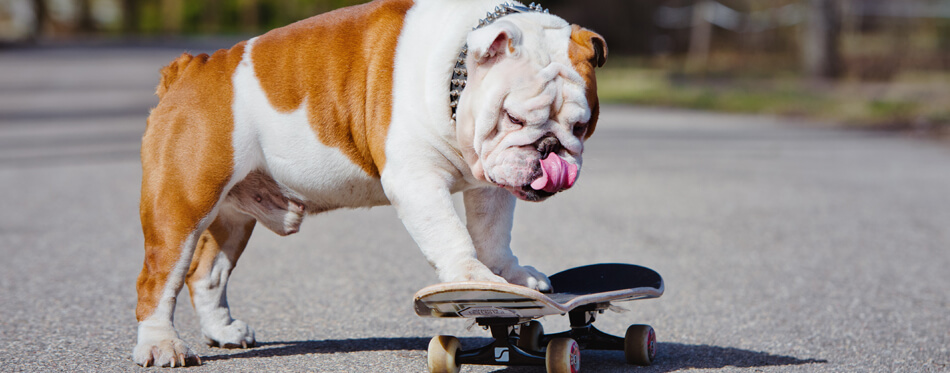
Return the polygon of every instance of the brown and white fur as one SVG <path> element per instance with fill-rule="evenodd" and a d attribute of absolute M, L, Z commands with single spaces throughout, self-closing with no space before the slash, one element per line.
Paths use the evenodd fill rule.
<path fill-rule="evenodd" d="M 173 327 L 173 315 L 179 290 L 187 283 L 207 343 L 224 347 L 246 347 L 255 344 L 254 332 L 245 322 L 231 318 L 226 296 L 226 283 L 257 222 L 280 235 L 296 233 L 304 216 L 336 209 L 393 204 L 407 229 L 442 281 L 480 280 L 510 282 L 544 290 L 550 287 L 546 275 L 520 264 L 509 248 L 515 199 L 542 200 L 553 194 L 525 187 L 540 176 L 538 143 L 547 138 L 561 158 L 580 167 L 584 141 L 592 134 L 599 110 L 593 69 L 603 64 L 607 54 L 602 37 L 552 15 L 537 13 L 512 14 L 474 32 L 471 27 L 498 3 L 494 0 L 379 0 L 309 18 L 209 55 L 183 55 L 163 69 L 157 92 L 160 101 L 150 114 L 142 145 L 143 176 L 140 211 L 145 243 L 144 267 L 138 278 L 138 341 L 132 359 L 139 365 L 172 366 L 201 363 Z M 469 79 L 458 107 L 458 122 L 451 120 L 448 89 L 457 53 L 467 42 Z M 467 225 L 458 217 L 449 195 L 463 192 Z"/>

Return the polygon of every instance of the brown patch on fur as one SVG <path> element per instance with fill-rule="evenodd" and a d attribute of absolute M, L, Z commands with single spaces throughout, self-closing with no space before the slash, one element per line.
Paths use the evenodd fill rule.
<path fill-rule="evenodd" d="M 155 94 L 161 99 L 168 90 L 171 85 L 178 80 L 180 74 L 195 57 L 187 53 L 184 53 L 176 59 L 160 70 L 161 78 Z"/>
<path fill-rule="evenodd" d="M 606 61 L 607 53 L 606 43 L 602 36 L 594 32 L 576 25 L 572 25 L 571 43 L 569 47 L 569 56 L 574 68 L 584 79 L 586 83 L 586 97 L 591 109 L 591 116 L 585 138 L 589 138 L 593 132 L 599 116 L 599 102 L 597 94 L 596 77 L 594 71 L 595 67 L 602 67 Z"/>
<path fill-rule="evenodd" d="M 203 54 L 195 56 L 184 54 L 162 70 L 162 79 L 156 91 L 161 101 L 151 112 L 143 139 L 141 154 L 143 172 L 140 213 L 145 241 L 145 256 L 143 268 L 137 280 L 138 298 L 136 317 L 140 321 L 151 315 L 157 306 L 167 282 L 169 274 L 183 253 L 183 244 L 198 226 L 199 222 L 211 212 L 231 176 L 233 168 L 233 150 L 231 142 L 233 127 L 232 101 L 233 93 L 231 77 L 242 57 L 245 43 L 241 42 L 228 50 L 220 50 L 211 55 Z"/>
<path fill-rule="evenodd" d="M 270 102 L 278 111 L 287 112 L 297 110 L 305 100 L 309 122 L 322 143 L 339 149 L 370 176 L 378 177 L 385 164 L 384 144 L 391 116 L 393 67 L 396 47 L 405 14 L 413 4 L 413 0 L 379 0 L 369 3 L 328 12 L 266 33 L 256 40 L 251 53 L 256 75 Z"/>

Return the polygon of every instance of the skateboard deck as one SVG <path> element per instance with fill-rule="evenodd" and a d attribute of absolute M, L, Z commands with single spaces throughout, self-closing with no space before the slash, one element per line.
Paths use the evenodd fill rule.
<path fill-rule="evenodd" d="M 419 291 L 414 295 L 415 311 L 421 317 L 506 318 L 537 318 L 548 315 L 563 314 L 579 307 L 592 304 L 606 308 L 612 302 L 660 297 L 665 289 L 659 274 L 649 268 L 627 264 L 596 264 L 566 270 L 550 276 L 553 293 L 543 293 L 519 285 L 485 282 L 462 282 L 434 284 Z"/>
<path fill-rule="evenodd" d="M 649 268 L 626 264 L 597 264 L 565 270 L 551 276 L 552 293 L 543 293 L 518 285 L 484 282 L 465 282 L 437 284 L 424 288 L 415 294 L 414 303 L 416 314 L 426 317 L 455 317 L 474 318 L 476 323 L 490 330 L 494 341 L 476 349 L 462 349 L 459 340 L 452 336 L 435 336 L 427 349 L 429 372 L 458 372 L 462 364 L 515 365 L 545 365 L 548 372 L 578 372 L 581 349 L 606 350 L 622 350 L 628 364 L 651 365 L 656 355 L 656 336 L 652 327 L 643 324 L 631 325 L 623 338 L 604 333 L 593 326 L 597 314 L 602 313 L 614 302 L 660 297 L 664 291 L 663 281 L 659 274 Z M 545 334 L 542 325 L 533 319 L 556 314 L 568 314 L 572 328 L 565 332 Z"/>

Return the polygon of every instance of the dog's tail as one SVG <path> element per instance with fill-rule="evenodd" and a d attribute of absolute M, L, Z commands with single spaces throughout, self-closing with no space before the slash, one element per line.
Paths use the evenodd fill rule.
<path fill-rule="evenodd" d="M 178 80 L 179 76 L 195 57 L 187 53 L 183 53 L 182 55 L 160 70 L 161 76 L 160 81 L 156 89 L 156 95 L 161 99 L 173 83 Z"/>

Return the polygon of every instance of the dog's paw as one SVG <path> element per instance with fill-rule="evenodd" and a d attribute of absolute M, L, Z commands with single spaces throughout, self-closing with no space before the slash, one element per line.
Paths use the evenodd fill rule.
<path fill-rule="evenodd" d="M 231 348 L 245 348 L 254 347 L 255 343 L 255 334 L 253 329 L 243 321 L 239 320 L 233 320 L 228 324 L 223 326 L 209 327 L 203 327 L 203 333 L 207 344 L 212 347 Z"/>
<path fill-rule="evenodd" d="M 181 367 L 193 365 L 201 365 L 201 361 L 199 357 L 191 351 L 189 347 L 179 338 L 173 338 L 151 341 L 140 341 L 133 351 L 133 361 L 138 364 L 144 367 L 154 366 L 161 367 Z"/>
<path fill-rule="evenodd" d="M 523 286 L 543 292 L 551 291 L 551 286 L 548 277 L 531 266 L 526 266 L 514 265 L 501 272 L 501 275 L 510 283 Z"/>
<path fill-rule="evenodd" d="M 444 270 L 440 271 L 440 277 L 443 282 L 477 281 L 507 283 L 504 278 L 494 273 L 482 263 L 476 259 L 472 259 L 463 263 L 459 263 L 453 270 Z"/>
<path fill-rule="evenodd" d="M 134 362 L 144 367 L 152 366 L 163 367 L 182 367 L 190 365 L 201 365 L 201 360 L 181 339 L 170 322 L 152 321 L 145 321 L 139 323 L 137 344 L 133 350 L 132 357 Z"/>

